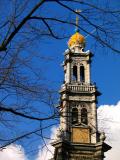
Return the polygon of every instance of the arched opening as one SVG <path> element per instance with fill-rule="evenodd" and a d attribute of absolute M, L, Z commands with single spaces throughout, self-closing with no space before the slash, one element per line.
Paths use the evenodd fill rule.
<path fill-rule="evenodd" d="M 77 66 L 73 66 L 73 75 L 72 79 L 73 81 L 77 81 Z"/>
<path fill-rule="evenodd" d="M 72 124 L 78 123 L 78 109 L 77 108 L 73 108 L 72 111 Z"/>
<path fill-rule="evenodd" d="M 88 122 L 88 118 L 87 109 L 86 108 L 82 108 L 81 111 L 81 123 L 86 124 L 87 126 Z"/>
<path fill-rule="evenodd" d="M 80 66 L 80 81 L 83 82 L 85 81 L 85 75 L 84 70 L 84 66 Z"/>

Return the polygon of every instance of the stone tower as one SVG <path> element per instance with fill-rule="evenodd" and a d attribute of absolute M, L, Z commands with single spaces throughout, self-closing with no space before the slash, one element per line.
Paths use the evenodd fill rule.
<path fill-rule="evenodd" d="M 60 111 L 60 124 L 57 135 L 57 140 L 52 143 L 55 148 L 54 156 L 53 160 L 104 160 L 104 152 L 108 151 L 111 147 L 104 142 L 105 138 L 105 134 L 98 131 L 97 122 L 97 108 L 96 106 L 97 102 L 97 98 L 100 94 L 97 89 L 96 85 L 91 82 L 90 75 L 90 66 L 92 54 L 89 50 L 84 52 L 85 44 L 85 39 L 78 31 L 73 35 L 72 35 L 68 43 L 69 49 L 66 50 L 64 56 L 65 56 L 63 64 L 65 78 L 64 83 L 61 87 L 60 92 L 60 103 L 59 107 Z"/>

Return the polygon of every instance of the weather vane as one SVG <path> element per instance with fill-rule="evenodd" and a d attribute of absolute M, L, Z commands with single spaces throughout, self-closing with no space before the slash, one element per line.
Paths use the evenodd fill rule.
<path fill-rule="evenodd" d="M 79 28 L 79 18 L 78 14 L 82 12 L 82 10 L 76 10 L 78 9 L 75 10 L 76 14 L 76 29 L 74 30 L 78 31 L 79 30 L 78 26 Z"/>

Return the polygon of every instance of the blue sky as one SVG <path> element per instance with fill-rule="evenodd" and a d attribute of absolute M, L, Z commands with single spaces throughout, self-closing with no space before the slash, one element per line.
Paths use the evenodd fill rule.
<path fill-rule="evenodd" d="M 95 55 L 92 57 L 91 70 L 91 81 L 97 85 L 98 89 L 102 94 L 98 99 L 98 106 L 105 105 L 115 105 L 120 99 L 120 92 L 119 94 L 120 86 L 120 68 L 119 70 L 120 62 L 120 54 L 114 52 L 108 48 L 97 45 L 95 41 L 92 37 L 87 35 L 87 34 L 80 30 L 82 35 L 87 36 L 86 41 L 86 46 L 85 50 L 89 50 Z M 46 37 L 41 38 L 41 39 L 36 41 L 34 45 L 30 46 L 29 49 L 40 54 L 41 59 L 35 59 L 32 65 L 37 68 L 39 68 L 38 73 L 39 71 L 42 73 L 42 77 L 45 81 L 47 85 L 57 91 L 59 91 L 61 85 L 62 85 L 64 78 L 63 69 L 61 65 L 64 58 L 64 54 L 63 56 L 64 51 L 68 48 L 67 43 L 70 37 L 75 31 L 75 27 L 68 25 L 64 25 L 64 27 L 60 24 L 53 24 L 53 27 L 56 33 L 66 33 L 68 37 L 64 39 L 58 40 L 52 38 Z M 37 12 L 37 14 L 41 15 L 57 17 L 61 17 L 67 19 L 75 20 L 75 15 L 61 7 L 52 2 L 43 6 L 40 11 Z M 30 153 L 30 150 L 33 150 L 39 147 L 38 146 L 42 144 L 42 142 L 39 138 L 35 136 L 35 137 L 30 139 L 27 143 L 23 143 L 23 141 L 19 143 L 23 146 L 27 156 L 29 160 L 34 160 L 38 152 L 33 152 L 34 154 Z M 39 123 L 35 124 L 30 122 L 23 123 L 17 128 L 25 128 L 28 130 L 34 126 L 39 126 Z M 120 1 L 116 0 L 117 1 L 111 0 L 110 7 L 112 6 L 113 9 L 116 9 L 116 6 L 120 6 Z M 115 47 L 120 50 L 120 39 L 115 39 L 117 40 L 113 42 Z M 82 5 L 75 5 L 68 4 L 75 9 L 80 9 L 84 10 L 84 6 L 83 8 Z M 30 2 L 26 11 L 34 5 L 37 0 L 35 1 L 30 1 Z M 42 110 L 46 110 L 46 107 L 39 103 L 36 103 L 36 106 L 44 109 Z M 104 5 L 107 1 L 101 1 L 96 5 L 104 7 Z M 93 28 L 88 25 L 84 25 L 88 30 L 92 32 Z M 100 24 L 100 19 L 96 20 L 97 19 L 93 20 L 96 24 Z M 45 133 L 46 135 L 50 136 L 50 130 L 46 130 Z M 1 9 L 1 13 L 7 14 L 3 8 Z M 80 19 L 81 27 L 85 23 Z M 28 51 L 24 51 L 23 54 L 27 54 Z M 5 4 L 8 2 L 5 0 Z M 97 3 L 93 0 L 92 2 Z"/>

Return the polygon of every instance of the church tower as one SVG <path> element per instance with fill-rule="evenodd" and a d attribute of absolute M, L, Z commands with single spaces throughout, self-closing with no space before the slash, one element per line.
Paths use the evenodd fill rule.
<path fill-rule="evenodd" d="M 111 147 L 104 142 L 105 138 L 105 134 L 98 131 L 97 120 L 97 106 L 96 108 L 97 100 L 97 96 L 100 95 L 95 84 L 91 82 L 90 73 L 90 67 L 92 54 L 89 50 L 84 52 L 85 46 L 85 38 L 77 30 L 74 35 L 72 35 L 68 42 L 68 48 L 65 52 L 63 65 L 64 71 L 64 82 L 61 87 L 60 92 L 60 103 L 59 107 L 60 111 L 60 124 L 57 135 L 57 140 L 52 143 L 55 148 L 54 156 L 53 160 L 104 160 L 104 152 L 108 151 Z"/>

